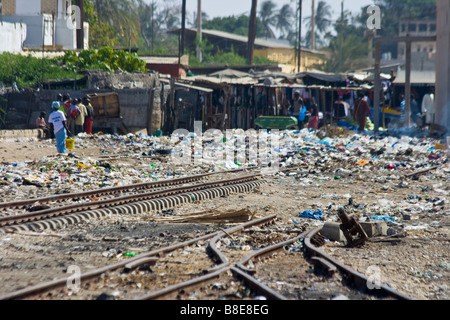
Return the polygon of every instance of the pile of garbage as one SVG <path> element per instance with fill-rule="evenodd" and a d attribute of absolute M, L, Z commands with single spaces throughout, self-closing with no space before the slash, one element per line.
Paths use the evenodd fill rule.
<path fill-rule="evenodd" d="M 258 132 L 253 136 L 250 131 L 245 132 L 239 128 L 221 134 L 201 135 L 194 133 L 158 137 L 139 134 L 117 135 L 99 133 L 93 135 L 79 134 L 75 139 L 75 149 L 65 155 L 52 155 L 44 157 L 38 161 L 5 163 L 0 164 L 0 187 L 3 194 L 19 199 L 29 197 L 24 186 L 40 188 L 47 194 L 87 191 L 92 189 L 134 184 L 210 172 L 259 166 L 273 166 L 279 169 L 298 167 L 325 179 L 343 179 L 363 173 L 382 172 L 389 175 L 373 174 L 373 179 L 384 179 L 397 180 L 400 175 L 435 166 L 435 175 L 448 180 L 450 169 L 448 165 L 448 152 L 441 142 L 430 138 L 401 137 L 368 135 L 345 132 L 332 137 L 323 135 L 320 131 L 310 131 L 306 129 L 300 131 Z M 36 142 L 54 149 L 54 140 Z M 99 154 L 84 156 L 86 149 L 96 149 Z M 442 186 L 442 192 L 445 196 L 449 192 Z"/>

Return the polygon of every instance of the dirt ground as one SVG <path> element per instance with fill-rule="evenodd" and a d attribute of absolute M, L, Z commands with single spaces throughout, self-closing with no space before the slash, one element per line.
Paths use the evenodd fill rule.
<path fill-rule="evenodd" d="M 337 208 L 348 205 L 348 212 L 363 220 L 375 215 L 390 215 L 395 221 L 388 221 L 389 233 L 407 232 L 405 237 L 376 237 L 357 248 L 347 248 L 343 242 L 328 241 L 322 249 L 356 270 L 367 275 L 376 270 L 381 282 L 415 299 L 432 300 L 449 300 L 450 271 L 449 240 L 450 213 L 446 197 L 449 186 L 448 163 L 442 163 L 439 169 L 420 175 L 418 179 L 405 178 L 403 172 L 383 170 L 375 165 L 362 167 L 347 163 L 347 168 L 353 170 L 351 175 L 339 174 L 325 166 L 320 166 L 320 156 L 315 167 L 305 166 L 293 171 L 266 177 L 267 183 L 257 188 L 256 192 L 204 201 L 197 205 L 184 205 L 174 210 L 174 216 L 218 208 L 223 210 L 248 208 L 258 216 L 276 213 L 278 217 L 277 223 L 284 227 L 307 226 L 311 227 L 323 225 L 325 221 L 338 221 Z M 130 246 L 151 247 L 162 240 L 161 235 L 173 237 L 174 241 L 191 237 L 201 231 L 211 231 L 217 229 L 217 225 L 188 224 L 183 227 L 151 223 L 144 218 L 119 218 L 114 224 L 103 221 L 94 221 L 85 226 L 73 226 L 57 231 L 51 236 L 52 231 L 46 231 L 43 236 L 31 236 L 15 234 L 0 234 L 0 281 L 15 285 L 3 286 L 2 293 L 10 292 L 27 284 L 46 281 L 63 276 L 68 264 L 79 263 L 92 269 L 112 260 L 105 252 L 112 249 L 126 250 Z M 44 157 L 59 159 L 52 141 L 20 140 L 4 140 L 0 142 L 0 173 L 7 171 L 8 166 L 24 161 L 30 166 Z M 97 160 L 118 155 L 113 153 L 105 153 L 105 147 L 95 142 L 80 145 L 72 152 L 78 156 L 78 161 L 88 158 Z M 323 220 L 298 217 L 305 210 L 320 210 L 323 214 Z M 135 164 L 149 165 L 154 159 L 129 157 L 120 161 L 128 161 L 138 170 Z M 83 242 L 83 237 L 100 239 L 106 235 L 118 238 L 113 244 L 98 242 Z M 16 193 L 5 192 L 2 201 L 12 201 Z M 21 282 L 13 274 L 24 271 Z M 77 252 L 83 252 L 83 261 L 77 259 Z M 92 250 L 91 259 L 86 259 L 88 250 Z M 152 234 L 147 240 L 137 241 L 149 235 L 149 229 Z M 45 189 L 30 194 L 44 194 Z M 55 263 L 54 254 L 59 254 L 59 259 Z M 141 154 L 146 148 L 133 151 Z M 11 182 L 2 185 L 9 188 Z M 28 191 L 34 187 L 24 186 Z"/>

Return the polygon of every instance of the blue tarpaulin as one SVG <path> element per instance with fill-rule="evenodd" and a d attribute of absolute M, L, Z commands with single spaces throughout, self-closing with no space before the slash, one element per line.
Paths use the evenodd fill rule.
<path fill-rule="evenodd" d="M 319 210 L 314 211 L 314 212 L 311 210 L 307 210 L 303 212 L 298 216 L 300 217 L 314 219 L 319 220 L 323 220 L 323 212 Z"/>

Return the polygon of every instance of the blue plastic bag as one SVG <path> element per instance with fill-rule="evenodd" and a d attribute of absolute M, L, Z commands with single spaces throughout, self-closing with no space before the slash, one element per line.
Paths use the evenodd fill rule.
<path fill-rule="evenodd" d="M 307 110 L 305 106 L 303 106 L 298 118 L 299 121 L 303 122 L 305 120 L 306 116 L 306 112 Z"/>
<path fill-rule="evenodd" d="M 323 212 L 319 210 L 314 211 L 314 212 L 311 210 L 307 210 L 303 212 L 298 216 L 300 217 L 314 219 L 319 220 L 323 220 Z"/>

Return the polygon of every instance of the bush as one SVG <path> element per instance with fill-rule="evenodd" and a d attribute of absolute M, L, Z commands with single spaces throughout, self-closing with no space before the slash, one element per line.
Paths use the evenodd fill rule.
<path fill-rule="evenodd" d="M 78 56 L 75 51 L 67 51 L 63 59 L 67 70 L 73 71 L 90 70 L 101 70 L 109 72 L 116 71 L 120 69 L 124 71 L 131 72 L 137 71 L 142 72 L 146 72 L 146 66 L 145 61 L 141 60 L 136 53 L 129 53 L 123 50 L 114 50 L 109 47 L 103 47 L 98 50 L 89 49 L 81 51 Z"/>
<path fill-rule="evenodd" d="M 12 86 L 14 82 L 16 83 L 19 88 L 24 87 L 37 87 L 42 81 L 42 76 L 45 81 L 50 80 L 72 79 L 77 77 L 76 72 L 59 67 L 57 59 L 42 58 L 35 58 L 31 56 L 23 56 L 19 54 L 6 53 L 0 54 L 0 82 L 7 86 Z"/>

